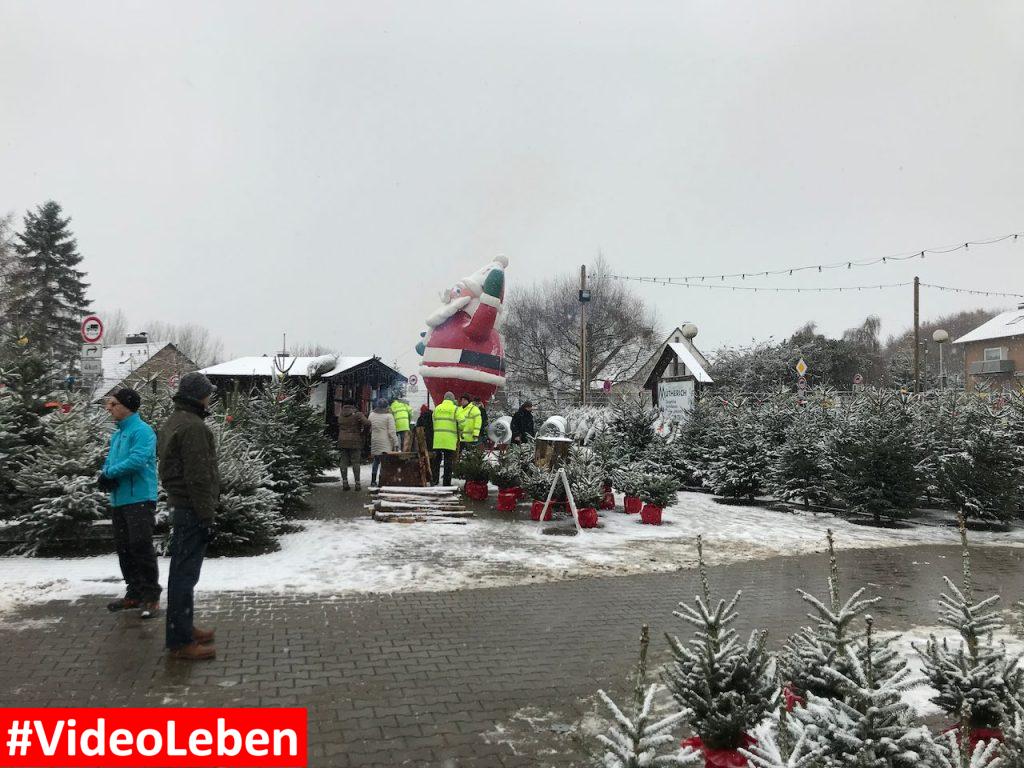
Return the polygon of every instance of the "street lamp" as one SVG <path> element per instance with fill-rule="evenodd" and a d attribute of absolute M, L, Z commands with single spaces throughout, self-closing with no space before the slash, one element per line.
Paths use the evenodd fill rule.
<path fill-rule="evenodd" d="M 932 338 L 939 346 L 939 369 L 940 389 L 945 389 L 945 384 L 944 362 L 943 353 L 943 345 L 949 340 L 949 336 L 948 332 L 942 329 L 938 329 L 933 332 Z"/>
<path fill-rule="evenodd" d="M 681 330 L 682 334 L 686 339 L 691 340 L 697 335 L 698 329 L 696 325 L 692 323 L 687 323 L 683 325 Z"/>

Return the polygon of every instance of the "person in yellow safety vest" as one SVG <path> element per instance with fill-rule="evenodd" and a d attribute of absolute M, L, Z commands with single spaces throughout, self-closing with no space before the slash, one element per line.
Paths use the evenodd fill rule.
<path fill-rule="evenodd" d="M 394 398 L 389 407 L 395 421 L 396 427 L 396 431 L 399 443 L 399 450 L 408 450 L 408 441 L 412 411 L 411 407 L 404 399 L 398 398 Z"/>
<path fill-rule="evenodd" d="M 432 418 L 433 426 L 433 438 L 432 477 L 434 485 L 438 485 L 441 478 L 440 473 L 442 460 L 444 464 L 444 485 L 451 485 L 451 477 L 455 452 L 458 442 L 458 431 L 457 410 L 454 393 L 446 392 L 443 401 L 435 407 Z"/>
<path fill-rule="evenodd" d="M 465 444 L 474 444 L 478 441 L 481 423 L 481 415 L 478 407 L 472 403 L 469 395 L 464 394 L 460 399 L 461 406 L 457 411 L 457 419 L 459 427 L 460 440 Z"/>

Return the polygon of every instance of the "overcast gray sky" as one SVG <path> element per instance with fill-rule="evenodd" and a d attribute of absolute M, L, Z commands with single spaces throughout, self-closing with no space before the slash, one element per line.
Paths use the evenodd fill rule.
<path fill-rule="evenodd" d="M 1024 3 L 1008 2 L 799 2 L 539 3 L 237 2 L 194 3 L 0 2 L 0 210 L 23 210 L 53 197 L 71 214 L 97 307 L 122 308 L 136 325 L 149 318 L 207 324 L 235 355 L 274 351 L 281 336 L 330 345 L 350 354 L 379 354 L 412 370 L 423 317 L 438 303 L 436 292 L 501 252 L 509 256 L 511 287 L 577 268 L 601 251 L 618 271 L 631 274 L 693 274 L 864 258 L 1024 229 Z M 787 334 L 806 319 L 835 334 L 875 311 L 891 333 L 911 322 L 910 290 L 826 295 L 744 294 L 642 286 L 667 327 L 685 319 L 698 323 L 700 347 Z M 761 280 L 758 284 L 798 286 L 896 282 L 919 273 L 926 282 L 1024 292 L 1024 242 L 894 266 Z M 987 304 L 974 298 L 925 293 L 924 316 Z"/>

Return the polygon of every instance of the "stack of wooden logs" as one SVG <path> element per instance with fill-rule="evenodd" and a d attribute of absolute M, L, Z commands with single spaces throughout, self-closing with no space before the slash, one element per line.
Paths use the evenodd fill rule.
<path fill-rule="evenodd" d="M 458 489 L 454 487 L 421 487 L 384 486 L 371 490 L 372 503 L 366 506 L 375 521 L 382 522 L 415 523 L 423 522 L 462 525 L 466 524 L 466 518 L 474 517 L 474 511 L 464 508 Z"/>

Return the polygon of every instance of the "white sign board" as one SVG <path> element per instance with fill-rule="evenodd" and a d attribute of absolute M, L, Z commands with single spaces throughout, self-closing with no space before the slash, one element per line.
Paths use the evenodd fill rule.
<path fill-rule="evenodd" d="M 81 352 L 81 372 L 83 376 L 95 376 L 102 375 L 103 371 L 102 361 L 103 353 L 103 345 L 96 343 L 87 343 L 82 345 Z"/>
<path fill-rule="evenodd" d="M 695 404 L 695 383 L 692 379 L 683 381 L 664 381 L 658 382 L 658 405 L 665 415 L 675 421 L 681 423 L 687 422 Z"/>
<path fill-rule="evenodd" d="M 94 343 L 98 342 L 102 339 L 104 328 L 102 321 L 97 315 L 90 315 L 83 319 L 81 326 L 81 333 L 83 341 L 87 343 Z"/>

